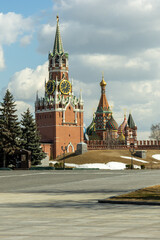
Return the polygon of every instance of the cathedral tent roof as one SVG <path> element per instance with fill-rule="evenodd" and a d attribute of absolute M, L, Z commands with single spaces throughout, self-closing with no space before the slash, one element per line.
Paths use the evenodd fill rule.
<path fill-rule="evenodd" d="M 101 96 L 97 110 L 98 112 L 107 111 L 109 110 L 109 105 L 106 97 L 105 90 L 106 83 L 103 76 L 102 77 L 102 81 L 100 83 L 101 88 L 102 88 L 101 92 Z"/>
<path fill-rule="evenodd" d="M 101 96 L 97 110 L 98 111 L 107 111 L 109 109 L 109 105 L 107 100 L 106 95 L 102 94 L 104 95 L 101 95 Z"/>
<path fill-rule="evenodd" d="M 132 116 L 130 112 L 128 119 L 128 124 L 129 128 L 134 129 L 135 128 L 135 124 Z"/>
<path fill-rule="evenodd" d="M 58 55 L 56 54 L 60 55 L 64 53 L 63 45 L 62 42 L 60 34 L 59 25 L 59 18 L 57 15 L 57 24 L 55 38 L 53 50 L 53 55 Z"/>

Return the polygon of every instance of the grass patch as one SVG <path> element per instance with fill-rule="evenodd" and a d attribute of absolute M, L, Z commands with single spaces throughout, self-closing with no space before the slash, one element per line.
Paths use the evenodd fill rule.
<path fill-rule="evenodd" d="M 131 164 L 131 160 L 129 159 L 122 158 L 119 156 L 126 156 L 130 157 L 131 155 L 128 149 L 116 149 L 114 150 L 92 150 L 85 153 L 81 155 L 77 155 L 74 153 L 67 154 L 56 159 L 55 160 L 55 161 L 60 162 L 65 161 L 65 163 L 83 164 L 96 163 L 107 163 L 112 161 L 115 162 L 121 162 L 125 164 Z M 160 150 L 147 150 L 147 158 L 145 159 L 144 160 L 148 163 L 144 163 L 133 160 L 133 164 L 141 167 L 141 165 L 144 165 L 144 168 L 155 169 L 153 168 L 157 169 L 160 168 L 160 161 L 157 160 L 151 157 L 155 154 L 160 154 Z M 143 160 L 141 158 L 137 157 L 135 158 L 141 160 Z"/>
<path fill-rule="evenodd" d="M 156 185 L 156 186 L 149 187 L 137 190 L 133 192 L 131 192 L 127 194 L 120 195 L 116 197 L 110 198 L 111 202 L 112 200 L 123 201 L 157 201 L 155 202 L 159 201 L 160 203 L 160 185 Z"/>

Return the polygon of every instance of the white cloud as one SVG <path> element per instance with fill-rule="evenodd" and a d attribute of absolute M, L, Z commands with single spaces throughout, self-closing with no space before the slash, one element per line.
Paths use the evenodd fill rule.
<path fill-rule="evenodd" d="M 37 66 L 37 67 L 35 70 L 30 68 L 27 68 L 19 72 L 16 72 L 11 79 L 8 85 L 9 90 L 11 91 L 15 98 L 15 99 L 20 100 L 24 100 L 33 101 L 35 100 L 36 92 L 38 90 L 41 95 L 44 94 L 44 87 L 45 79 L 48 79 L 48 62 L 47 62 L 42 65 Z"/>
<path fill-rule="evenodd" d="M 152 2 L 154 1 L 148 0 L 135 0 L 133 1 L 129 1 L 129 7 L 130 5 L 132 9 L 135 8 L 135 10 L 144 11 L 151 11 L 153 8 Z"/>
<path fill-rule="evenodd" d="M 53 47 L 54 39 L 54 33 L 56 29 L 56 25 L 54 26 L 53 26 L 49 24 L 43 24 L 40 29 L 37 35 L 39 46 L 38 45 L 38 50 L 40 53 L 45 54 L 49 52 Z"/>
<path fill-rule="evenodd" d="M 3 46 L 12 44 L 19 40 L 19 36 L 24 36 L 22 35 L 26 32 L 31 32 L 33 29 L 33 22 L 31 18 L 23 18 L 23 16 L 19 14 L 17 14 L 13 12 L 10 12 L 6 14 L 0 13 L 0 70 L 3 70 L 5 66 L 4 55 L 3 50 Z M 27 40 L 29 44 L 29 37 L 22 37 L 21 42 L 21 44 L 27 43 Z"/>
<path fill-rule="evenodd" d="M 20 34 L 21 36 L 24 32 L 28 31 L 31 31 L 33 28 L 33 22 L 31 18 L 23 18 L 23 16 L 19 14 L 17 14 L 13 12 L 10 12 L 6 14 L 0 13 L 0 44 L 10 44 L 14 43 L 17 39 Z"/>
<path fill-rule="evenodd" d="M 125 66 L 126 68 L 137 69 L 149 70 L 150 67 L 149 62 L 146 61 L 142 59 L 137 57 L 137 58 L 128 59 L 125 64 Z"/>
<path fill-rule="evenodd" d="M 16 107 L 19 120 L 21 120 L 22 117 L 21 116 L 22 113 L 23 115 L 24 111 L 25 113 L 28 108 L 31 110 L 29 111 L 33 113 L 34 111 L 33 106 L 23 101 L 16 101 L 15 104 L 16 102 Z"/>
<path fill-rule="evenodd" d="M 3 50 L 1 46 L 0 47 L 0 70 L 3 70 L 5 68 L 5 64 Z"/>
<path fill-rule="evenodd" d="M 22 46 L 26 46 L 26 45 L 30 44 L 32 37 L 32 35 L 27 35 L 23 37 L 22 37 L 20 41 L 20 42 Z"/>
<path fill-rule="evenodd" d="M 87 54 L 85 55 L 80 55 L 79 57 L 81 60 L 82 61 L 89 65 L 93 67 L 107 69 L 107 68 L 111 69 L 125 68 L 147 70 L 149 69 L 149 63 L 141 58 L 131 58 L 124 56 L 119 55 L 97 54 Z"/>

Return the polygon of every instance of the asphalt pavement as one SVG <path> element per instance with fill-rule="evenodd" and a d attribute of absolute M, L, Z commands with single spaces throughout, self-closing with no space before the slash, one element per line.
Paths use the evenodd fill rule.
<path fill-rule="evenodd" d="M 117 171 L 95 170 L 55 171 L 0 171 L 0 239 L 9 240 L 39 240 L 43 239 L 64 240 L 74 240 L 107 239 L 130 239 L 160 239 L 160 206 L 155 206 L 108 204 L 104 204 L 98 203 L 98 199 L 102 199 L 151 185 L 160 184 L 160 170 L 131 170 Z"/>

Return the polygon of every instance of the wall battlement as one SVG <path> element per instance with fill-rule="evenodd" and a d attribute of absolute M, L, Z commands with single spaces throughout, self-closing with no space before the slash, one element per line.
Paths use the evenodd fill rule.
<path fill-rule="evenodd" d="M 108 141 L 98 140 L 89 140 L 91 141 L 86 141 L 86 143 L 89 151 L 90 150 L 97 150 L 114 149 L 129 149 L 130 147 L 130 145 L 126 145 L 112 144 L 106 142 Z M 135 145 L 135 149 L 140 149 L 142 150 L 147 149 L 145 150 L 150 149 L 160 149 L 160 141 L 152 140 L 139 140 L 138 142 L 137 140 L 137 145 Z"/>

